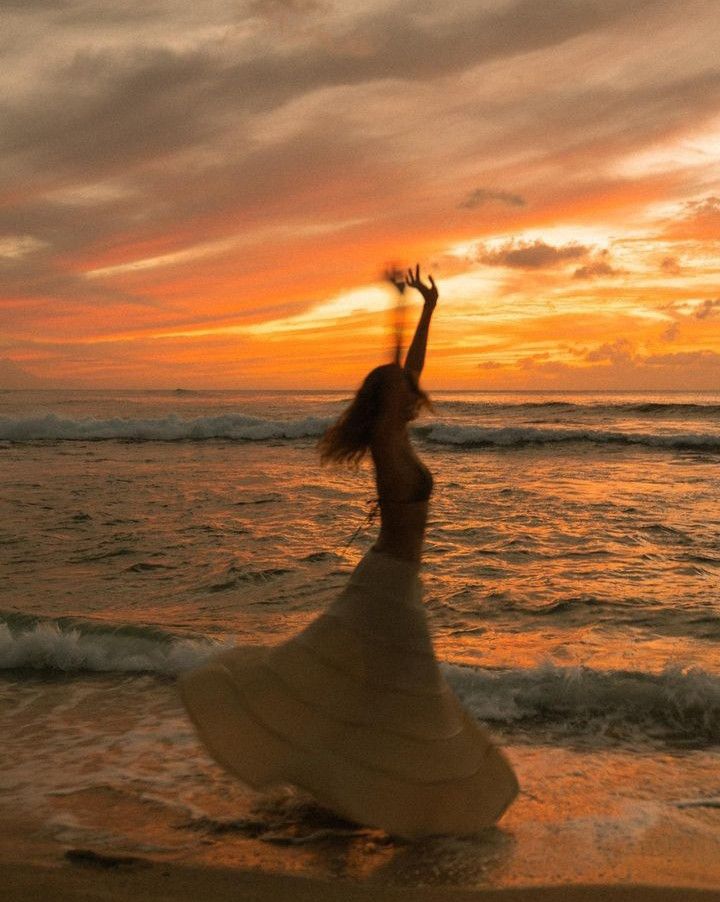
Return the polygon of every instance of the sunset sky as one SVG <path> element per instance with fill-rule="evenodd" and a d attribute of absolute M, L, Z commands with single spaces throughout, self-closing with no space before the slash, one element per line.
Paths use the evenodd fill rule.
<path fill-rule="evenodd" d="M 3 6 L 0 42 L 4 88 L 0 108 L 0 386 L 193 388 L 351 387 L 387 354 L 387 308 L 393 299 L 377 275 L 388 260 L 430 268 L 441 290 L 424 380 L 428 388 L 711 389 L 720 388 L 720 1 L 708 0 L 489 0 L 329 2 L 322 0 L 182 0 L 17 0 Z"/>

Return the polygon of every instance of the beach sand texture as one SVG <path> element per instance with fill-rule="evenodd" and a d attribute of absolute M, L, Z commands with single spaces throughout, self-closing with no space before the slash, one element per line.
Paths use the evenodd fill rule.
<path fill-rule="evenodd" d="M 720 891 L 636 885 L 622 886 L 599 885 L 595 886 L 571 885 L 474 891 L 442 888 L 423 888 L 405 889 L 323 881 L 256 872 L 163 865 L 119 867 L 111 870 L 69 866 L 41 867 L 14 864 L 3 866 L 3 898 L 8 902 L 34 902 L 38 900 L 61 900 L 65 902 L 125 902 L 130 899 L 145 902 L 180 902 L 202 900 L 206 902 L 331 902 L 488 902 L 716 902 L 720 897 Z"/>

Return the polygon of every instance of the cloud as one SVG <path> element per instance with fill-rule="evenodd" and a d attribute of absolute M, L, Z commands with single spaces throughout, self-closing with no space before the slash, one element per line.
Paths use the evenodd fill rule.
<path fill-rule="evenodd" d="M 356 18 L 330 26 L 317 42 L 312 54 L 303 46 L 302 54 L 264 55 L 249 64 L 240 64 L 235 72 L 253 91 L 264 85 L 267 97 L 286 100 L 297 93 L 342 84 L 346 85 L 395 78 L 403 81 L 432 79 L 497 59 L 547 48 L 634 16 L 657 5 L 657 0 L 607 0 L 602 4 L 578 3 L 573 0 L 551 0 L 541 6 L 533 0 L 514 0 L 499 6 L 470 4 L 435 8 L 431 14 L 412 3 L 379 6 Z"/>
<path fill-rule="evenodd" d="M 43 248 L 45 243 L 27 235 L 6 235 L 0 237 L 0 260 L 16 260 Z"/>
<path fill-rule="evenodd" d="M 623 274 L 623 270 L 617 269 L 611 266 L 606 260 L 601 259 L 592 261 L 575 270 L 573 277 L 575 279 L 589 279 L 597 277 L 618 275 Z"/>
<path fill-rule="evenodd" d="M 80 52 L 69 61 L 58 64 L 54 79 L 29 101 L 5 101 L 0 107 L 4 122 L 0 150 L 13 171 L 27 171 L 29 166 L 59 176 L 104 177 L 123 172 L 125 168 L 196 144 L 209 134 L 213 121 L 220 111 L 209 90 L 218 73 L 218 61 L 206 50 L 178 51 L 167 48 L 137 47 L 120 52 L 103 47 Z"/>
<path fill-rule="evenodd" d="M 3 184 L 0 255 L 0 328 L 9 335 L 42 336 L 48 343 L 122 333 L 182 331 L 204 323 L 226 326 L 273 319 L 272 309 L 293 317 L 370 279 L 378 260 L 397 248 L 420 260 L 441 256 L 453 241 L 472 248 L 484 236 L 483 263 L 516 271 L 478 269 L 477 284 L 514 299 L 508 322 L 526 316 L 530 286 L 543 310 L 572 297 L 602 313 L 607 327 L 592 342 L 620 333 L 606 315 L 612 284 L 601 279 L 629 266 L 627 305 L 652 310 L 682 292 L 681 280 L 641 293 L 632 252 L 613 249 L 613 261 L 599 259 L 595 236 L 572 235 L 574 226 L 646 223 L 645 204 L 689 197 L 694 185 L 715 183 L 697 167 L 691 182 L 640 173 L 629 182 L 612 165 L 659 140 L 671 143 L 715 114 L 720 77 L 711 27 L 716 15 L 707 0 L 688 0 L 686 14 L 678 20 L 672 0 L 491 0 L 442 4 L 397 0 L 345 5 L 322 0 L 217 0 L 211 4 L 188 4 L 175 0 L 52 3 L 48 0 L 12 0 L 7 6 L 8 27 L 0 37 L 8 88 L 0 102 L 0 180 Z M 713 194 L 679 206 L 678 230 L 718 236 L 719 199 Z M 693 299 L 715 296 L 715 286 L 700 282 L 691 247 L 681 247 Z M 313 237 L 302 232 L 307 223 L 359 222 L 363 225 Z M 545 240 L 497 245 L 500 219 L 503 234 L 541 235 Z M 700 330 L 691 306 L 677 313 L 686 336 Z M 676 254 L 669 241 L 647 254 L 656 276 L 662 254 Z M 138 352 L 138 367 L 151 371 L 153 351 Z M 718 311 L 700 308 L 696 319 L 715 323 Z M 627 26 L 642 21 L 653 42 Z M 104 269 L 102 280 L 84 274 Z M 562 231 L 542 233 L 553 222 Z"/>
<path fill-rule="evenodd" d="M 678 321 L 674 321 L 663 331 L 661 338 L 665 341 L 671 342 L 676 341 L 679 335 L 680 325 Z"/>
<path fill-rule="evenodd" d="M 10 178 L 41 166 L 47 174 L 102 177 L 197 149 L 199 159 L 224 153 L 228 136 L 235 135 L 234 155 L 241 158 L 257 116 L 269 114 L 303 98 L 326 92 L 324 108 L 343 120 L 342 94 L 397 82 L 396 106 L 409 86 L 432 82 L 491 63 L 515 60 L 517 54 L 541 53 L 607 29 L 621 29 L 623 21 L 661 10 L 660 0 L 607 0 L 602 4 L 564 0 L 517 0 L 499 5 L 450 5 L 429 13 L 409 3 L 380 4 L 361 14 L 328 13 L 323 4 L 290 0 L 252 5 L 243 16 L 234 3 L 212 4 L 212 13 L 186 11 L 169 2 L 146 5 L 124 3 L 116 21 L 101 4 L 88 3 L 77 9 L 60 11 L 52 23 L 59 40 L 47 47 L 43 81 L 22 79 L 21 65 L 28 69 L 44 45 L 29 45 L 26 59 L 18 60 L 18 82 L 28 86 L 0 107 L 3 124 L 1 147 L 9 159 L 4 167 Z M 627 123 L 637 121 L 640 130 L 656 119 L 652 111 L 628 118 L 628 112 L 661 105 L 656 118 L 710 93 L 713 87 L 690 74 L 682 85 L 662 82 L 633 90 L 612 90 L 607 83 L 556 87 L 544 94 L 526 93 L 517 98 L 486 98 L 482 103 L 502 144 L 540 139 L 540 151 L 552 140 L 564 152 L 570 132 L 574 145 L 587 130 L 595 143 L 599 127 L 622 128 L 623 141 L 634 136 Z M 277 35 L 271 10 L 301 11 L 312 25 Z M 17 19 L 14 31 L 31 41 L 33 25 L 41 42 L 44 35 L 41 9 Z M 455 128 L 482 128 L 476 114 Z M 269 22 L 258 24 L 257 12 L 271 13 Z M 138 34 L 131 37 L 133 11 Z"/>
<path fill-rule="evenodd" d="M 705 240 L 720 240 L 720 197 L 712 195 L 706 197 L 685 202 L 678 216 L 669 222 L 665 230 L 665 235 L 671 238 Z"/>
<path fill-rule="evenodd" d="M 256 15 L 274 20 L 283 20 L 287 18 L 319 11 L 329 11 L 330 4 L 321 0 L 251 0 L 247 8 L 251 15 Z"/>
<path fill-rule="evenodd" d="M 554 359 L 549 352 L 539 352 L 533 354 L 522 356 L 514 360 L 501 360 L 487 359 L 477 364 L 477 368 L 486 371 L 503 371 L 507 373 L 511 371 L 519 371 L 526 374 L 531 373 L 533 377 L 544 376 L 553 379 L 564 374 L 576 372 L 578 368 L 564 361 Z"/>
<path fill-rule="evenodd" d="M 653 6 L 655 0 L 607 0 L 603 5 L 557 0 L 539 7 L 535 0 L 516 0 L 499 8 L 475 7 L 427 17 L 408 4 L 384 5 L 357 16 L 326 16 L 323 5 L 298 2 L 252 4 L 244 18 L 233 4 L 221 4 L 206 21 L 197 20 L 184 37 L 185 14 L 176 19 L 173 4 L 157 4 L 155 17 L 141 4 L 124 4 L 121 20 L 126 29 L 133 19 L 151 38 L 162 24 L 168 33 L 164 47 L 157 35 L 154 41 L 81 41 L 93 27 L 106 20 L 105 4 L 86 4 L 79 15 L 69 8 L 54 17 L 55 32 L 71 34 L 79 46 L 68 58 L 48 59 L 56 71 L 34 95 L 0 105 L 3 122 L 2 150 L 58 168 L 107 172 L 119 164 L 181 149 L 214 138 L 230 116 L 237 125 L 250 113 L 267 112 L 310 92 L 396 79 L 403 81 L 435 79 L 495 59 L 553 46 Z M 318 27 L 300 33 L 300 40 L 276 41 L 274 18 L 277 10 L 319 12 Z M 258 12 L 269 16 L 266 32 L 246 31 Z M 17 20 L 19 34 L 42 25 L 32 15 Z"/>
<path fill-rule="evenodd" d="M 669 275 L 679 275 L 681 272 L 681 268 L 678 259 L 673 256 L 665 256 L 660 265 L 663 272 Z"/>
<path fill-rule="evenodd" d="M 695 351 L 689 351 L 655 355 L 650 355 L 644 358 L 643 362 L 646 366 L 657 367 L 663 367 L 675 369 L 684 369 L 688 367 L 707 367 L 720 369 L 720 354 L 710 349 L 702 349 Z"/>
<path fill-rule="evenodd" d="M 664 390 L 676 388 L 680 383 L 688 389 L 706 389 L 716 384 L 720 369 L 720 353 L 710 349 L 692 350 L 663 354 L 642 354 L 633 343 L 623 337 L 583 352 L 581 346 L 558 348 L 551 352 L 531 353 L 510 358 L 488 359 L 477 364 L 477 368 L 486 373 L 486 378 L 493 386 L 509 388 L 527 386 L 530 374 L 534 388 L 555 388 L 561 384 L 569 390 L 621 390 L 633 387 L 651 390 Z"/>
<path fill-rule="evenodd" d="M 499 191 L 481 188 L 477 188 L 470 192 L 464 200 L 460 203 L 459 207 L 463 209 L 474 209 L 490 201 L 495 201 L 506 204 L 509 206 L 525 206 L 526 202 L 524 198 L 519 195 L 504 191 Z"/>
<path fill-rule="evenodd" d="M 698 306 L 694 313 L 694 317 L 699 320 L 704 320 L 713 317 L 720 312 L 720 299 L 713 299 L 715 300 L 706 299 Z"/>
<path fill-rule="evenodd" d="M 539 269 L 557 266 L 569 260 L 581 258 L 589 252 L 590 248 L 579 244 L 571 243 L 559 246 L 550 245 L 540 240 L 529 242 L 509 242 L 497 250 L 484 250 L 478 254 L 478 261 L 486 265 L 495 266 L 502 266 L 525 269 Z"/>
<path fill-rule="evenodd" d="M 610 343 L 604 343 L 597 347 L 586 353 L 585 360 L 593 363 L 602 362 L 606 362 L 616 365 L 621 365 L 632 364 L 637 360 L 633 346 L 629 340 L 625 338 L 619 338 Z"/>
<path fill-rule="evenodd" d="M 163 306 L 159 301 L 112 285 L 92 285 L 81 274 L 64 265 L 55 248 L 47 241 L 22 242 L 26 252 L 0 257 L 0 330 L 8 335 L 33 334 L 42 331 L 42 324 L 51 331 L 77 318 L 74 328 L 93 330 L 97 328 L 97 319 L 104 312 L 114 308 L 114 316 L 108 318 L 106 327 L 113 331 L 118 329 L 118 318 L 121 314 L 136 325 L 143 309 L 157 316 Z M 0 226 L 4 217 L 0 213 Z"/>
<path fill-rule="evenodd" d="M 720 197 L 716 196 L 710 196 L 698 201 L 694 201 L 688 202 L 687 206 L 695 215 L 708 216 L 717 216 L 720 212 Z"/>

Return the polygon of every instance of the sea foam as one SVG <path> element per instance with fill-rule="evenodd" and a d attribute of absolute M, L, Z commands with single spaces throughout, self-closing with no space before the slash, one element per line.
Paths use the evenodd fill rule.
<path fill-rule="evenodd" d="M 299 419 L 274 420 L 242 414 L 229 414 L 183 418 L 176 415 L 154 418 L 87 418 L 73 419 L 50 413 L 46 415 L 22 418 L 0 417 L 0 440 L 18 443 L 49 440 L 62 441 L 89 441 L 112 440 L 139 441 L 199 441 L 215 439 L 256 442 L 300 439 L 320 436 L 331 423 L 333 419 L 309 416 Z M 417 437 L 435 444 L 468 448 L 481 447 L 508 449 L 530 445 L 547 446 L 575 443 L 582 443 L 603 446 L 638 446 L 671 450 L 691 450 L 720 453 L 720 433 L 704 432 L 647 432 L 559 426 L 502 426 L 457 424 L 437 422 L 414 426 L 413 431 Z"/>
<path fill-rule="evenodd" d="M 129 630 L 88 628 L 77 626 L 62 627 L 58 622 L 39 622 L 30 627 L 13 630 L 5 623 L 0 623 L 0 670 L 29 670 L 50 673 L 78 674 L 83 673 L 154 673 L 173 676 L 200 663 L 220 646 L 206 641 L 167 637 L 162 639 L 155 630 L 148 630 L 145 636 L 137 627 Z"/>
<path fill-rule="evenodd" d="M 720 744 L 720 675 L 697 668 L 670 668 L 657 672 L 594 669 L 589 667 L 559 667 L 547 662 L 531 668 L 485 668 L 444 664 L 440 665 L 450 685 L 477 719 L 501 729 L 528 731 L 560 739 L 602 741 L 631 740 L 668 742 L 697 747 Z M 38 676 L 127 673 L 174 676 L 205 661 L 212 654 L 227 646 L 201 638 L 190 639 L 136 626 L 105 628 L 96 624 L 65 624 L 55 621 L 30 622 L 25 617 L 25 625 L 0 623 L 0 669 L 18 676 L 29 671 Z"/>
<path fill-rule="evenodd" d="M 693 450 L 720 452 L 720 434 L 706 433 L 655 433 L 587 428 L 517 426 L 499 427 L 447 424 L 439 423 L 426 427 L 420 427 L 420 432 L 428 441 L 439 444 L 472 447 L 492 446 L 504 448 L 519 447 L 529 445 L 551 445 L 577 443 L 587 443 L 596 445 L 639 446 L 672 450 Z"/>
<path fill-rule="evenodd" d="M 0 417 L 0 440 L 19 442 L 43 440 L 63 440 L 72 441 L 109 440 L 165 441 L 223 439 L 262 441 L 277 439 L 294 439 L 321 435 L 331 421 L 315 417 L 292 420 L 270 420 L 242 414 L 229 414 L 183 418 L 173 414 L 164 417 L 135 419 L 118 417 L 106 419 L 88 418 L 72 419 L 50 413 L 46 415 L 22 418 Z"/>

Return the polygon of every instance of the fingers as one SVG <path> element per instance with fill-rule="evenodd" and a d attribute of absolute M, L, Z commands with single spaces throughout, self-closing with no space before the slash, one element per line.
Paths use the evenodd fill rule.
<path fill-rule="evenodd" d="M 403 283 L 422 292 L 421 293 L 432 291 L 437 295 L 437 287 L 432 275 L 428 275 L 429 286 L 424 284 L 420 277 L 420 266 L 418 262 L 414 269 L 411 267 L 407 269 Z"/>
<path fill-rule="evenodd" d="M 414 273 L 412 267 L 407 270 L 407 274 L 406 281 L 409 286 L 417 288 L 422 285 L 420 278 L 420 267 L 419 263 L 417 263 L 415 269 Z"/>

